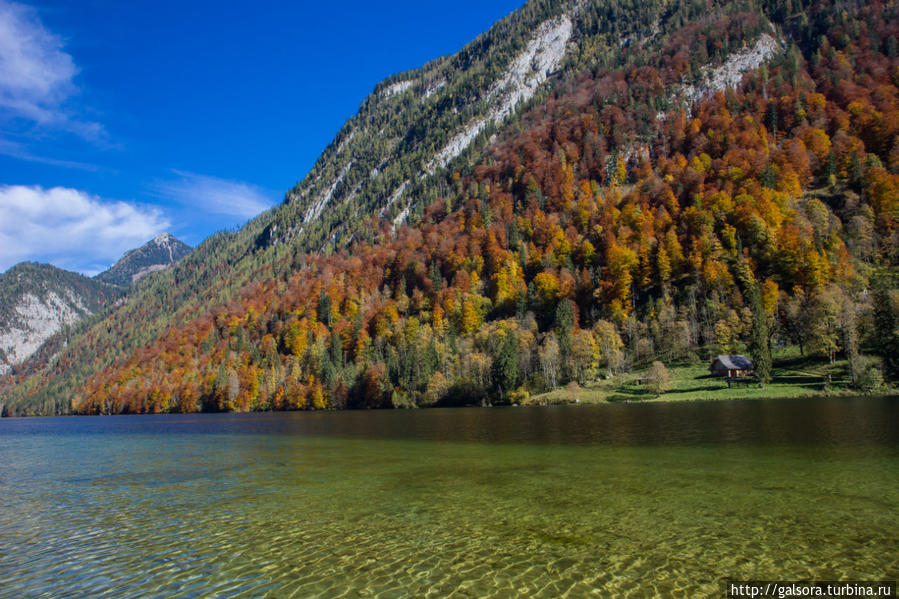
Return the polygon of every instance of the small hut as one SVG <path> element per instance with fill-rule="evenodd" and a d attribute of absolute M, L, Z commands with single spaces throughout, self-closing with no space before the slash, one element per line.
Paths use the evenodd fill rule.
<path fill-rule="evenodd" d="M 753 366 L 751 361 L 748 357 L 741 355 L 718 355 L 712 362 L 709 369 L 712 376 L 732 378 L 743 377 L 750 374 Z"/>

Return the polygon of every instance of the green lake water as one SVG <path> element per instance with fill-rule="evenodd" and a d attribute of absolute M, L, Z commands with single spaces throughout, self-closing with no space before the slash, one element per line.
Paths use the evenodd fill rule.
<path fill-rule="evenodd" d="M 724 597 L 724 579 L 874 580 L 899 579 L 899 398 L 869 398 L 402 411 L 97 417 L 0 420 L 0 597 L 519 597 Z"/>

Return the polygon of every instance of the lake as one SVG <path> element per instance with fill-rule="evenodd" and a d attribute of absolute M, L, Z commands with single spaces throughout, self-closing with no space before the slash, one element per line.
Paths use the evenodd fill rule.
<path fill-rule="evenodd" d="M 0 419 L 0 596 L 5 597 L 440 597 L 723 597 L 725 579 L 866 580 L 899 579 L 899 398 L 697 402 L 524 408 Z"/>

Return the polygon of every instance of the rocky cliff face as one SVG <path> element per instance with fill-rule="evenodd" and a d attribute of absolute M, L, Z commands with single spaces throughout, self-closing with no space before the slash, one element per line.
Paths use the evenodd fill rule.
<path fill-rule="evenodd" d="M 476 152 L 558 73 L 570 52 L 577 47 L 576 21 L 582 8 L 578 2 L 531 3 L 452 56 L 440 58 L 417 69 L 396 75 L 379 84 L 318 160 L 312 171 L 288 193 L 284 205 L 277 209 L 257 243 L 262 246 L 299 242 L 305 250 L 315 252 L 342 247 L 367 234 L 372 214 L 396 226 L 416 220 L 448 170 L 470 152 Z"/>
<path fill-rule="evenodd" d="M 168 233 L 162 233 L 141 247 L 127 252 L 124 256 L 109 269 L 97 275 L 96 279 L 106 283 L 127 287 L 150 273 L 166 269 L 191 252 L 192 248 Z"/>
<path fill-rule="evenodd" d="M 29 357 L 48 339 L 62 329 L 101 309 L 121 296 L 122 292 L 104 283 L 45 264 L 21 263 L 0 276 L 0 375 L 9 374 L 14 367 Z"/>

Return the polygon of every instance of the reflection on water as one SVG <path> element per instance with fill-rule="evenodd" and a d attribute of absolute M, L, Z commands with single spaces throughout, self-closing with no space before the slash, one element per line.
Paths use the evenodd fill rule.
<path fill-rule="evenodd" d="M 0 597 L 116 596 L 443 597 L 722 596 L 722 579 L 899 579 L 899 399 L 814 400 L 372 412 L 67 418 L 0 420 Z"/>

